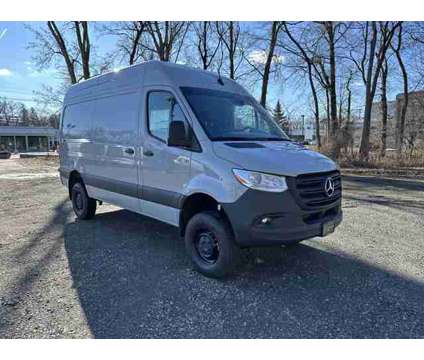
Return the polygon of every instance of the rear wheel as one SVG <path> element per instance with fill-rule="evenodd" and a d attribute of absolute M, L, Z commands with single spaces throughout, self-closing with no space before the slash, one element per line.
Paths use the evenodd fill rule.
<path fill-rule="evenodd" d="M 187 252 L 191 259 L 196 270 L 207 276 L 217 278 L 223 277 L 233 269 L 237 262 L 239 253 L 239 249 L 234 241 L 234 237 L 228 222 L 215 211 L 208 211 L 199 213 L 193 216 L 188 223 L 185 234 L 185 243 Z"/>
<path fill-rule="evenodd" d="M 96 200 L 89 197 L 87 193 L 84 185 L 80 182 L 75 182 L 72 187 L 71 194 L 73 209 L 77 217 L 82 220 L 87 220 L 93 218 L 95 214 L 96 210 Z"/>

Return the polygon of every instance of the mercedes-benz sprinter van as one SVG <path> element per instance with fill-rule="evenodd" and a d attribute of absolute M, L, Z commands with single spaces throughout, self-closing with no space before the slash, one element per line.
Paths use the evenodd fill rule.
<path fill-rule="evenodd" d="M 208 276 L 217 277 L 223 276 L 234 266 L 240 248 L 255 246 L 293 243 L 332 232 L 342 219 L 341 201 L 342 189 L 340 173 L 333 161 L 292 141 L 248 92 L 234 81 L 209 72 L 163 62 L 151 61 L 97 77 L 71 87 L 65 97 L 61 121 L 60 144 L 60 181 L 68 188 L 74 211 L 79 219 L 89 219 L 95 216 L 97 202 L 106 202 L 159 220 L 178 227 L 185 240 L 186 249 L 196 269 Z"/>

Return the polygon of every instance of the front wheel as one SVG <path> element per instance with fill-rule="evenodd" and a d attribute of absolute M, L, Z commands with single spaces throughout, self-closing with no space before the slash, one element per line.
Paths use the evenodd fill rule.
<path fill-rule="evenodd" d="M 196 214 L 188 222 L 185 234 L 185 243 L 187 252 L 191 259 L 196 269 L 201 273 L 209 277 L 219 278 L 225 276 L 233 269 L 237 262 L 239 253 L 239 249 L 235 243 L 233 234 L 227 221 L 221 217 L 219 213 L 214 211 L 208 211 Z"/>
<path fill-rule="evenodd" d="M 83 220 L 87 220 L 93 218 L 95 214 L 96 210 L 96 200 L 89 197 L 86 190 L 84 185 L 80 182 L 76 182 L 72 187 L 71 194 L 73 208 L 76 215 L 79 219 Z"/>

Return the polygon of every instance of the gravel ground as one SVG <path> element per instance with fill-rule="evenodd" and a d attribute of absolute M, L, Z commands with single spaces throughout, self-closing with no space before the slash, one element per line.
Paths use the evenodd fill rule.
<path fill-rule="evenodd" d="M 344 176 L 344 221 L 335 233 L 325 238 L 315 238 L 293 247 L 258 248 L 243 251 L 243 260 L 234 276 L 220 281 L 206 278 L 192 270 L 176 229 L 145 217 L 107 205 L 100 206 L 98 215 L 89 222 L 77 222 L 64 189 L 54 175 L 57 165 L 54 161 L 24 160 L 0 160 L 0 338 L 188 338 L 424 338 L 424 181 L 356 176 Z"/>

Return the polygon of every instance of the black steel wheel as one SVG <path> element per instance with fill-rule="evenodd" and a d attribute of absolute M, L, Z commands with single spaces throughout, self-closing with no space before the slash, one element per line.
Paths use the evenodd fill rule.
<path fill-rule="evenodd" d="M 83 220 L 87 220 L 93 218 L 95 214 L 97 205 L 96 200 L 89 197 L 85 188 L 84 184 L 81 182 L 77 182 L 73 184 L 71 192 L 71 198 L 74 212 L 79 219 Z"/>
<path fill-rule="evenodd" d="M 233 234 L 230 226 L 226 220 L 216 211 L 206 211 L 194 215 L 189 221 L 186 228 L 185 237 L 185 243 L 187 252 L 191 259 L 196 270 L 209 277 L 219 278 L 228 274 L 234 267 L 237 263 L 239 252 L 239 247 L 235 244 Z"/>
<path fill-rule="evenodd" d="M 199 232 L 196 237 L 195 242 L 195 246 L 199 256 L 206 262 L 213 264 L 216 262 L 219 256 L 219 249 L 218 242 L 214 233 L 206 230 Z"/>

